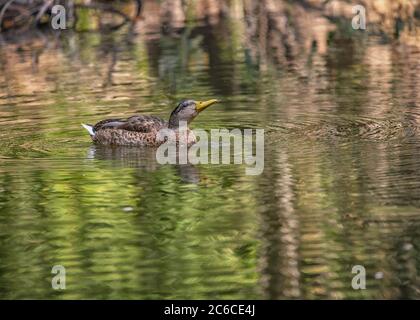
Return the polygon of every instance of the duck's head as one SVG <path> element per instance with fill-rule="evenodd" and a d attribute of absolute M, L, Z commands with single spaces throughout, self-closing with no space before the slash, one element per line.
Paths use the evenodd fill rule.
<path fill-rule="evenodd" d="M 187 122 L 188 124 L 201 112 L 210 106 L 218 102 L 215 98 L 211 100 L 203 101 L 185 100 L 181 101 L 173 111 L 169 119 L 169 128 L 178 128 L 180 122 Z"/>

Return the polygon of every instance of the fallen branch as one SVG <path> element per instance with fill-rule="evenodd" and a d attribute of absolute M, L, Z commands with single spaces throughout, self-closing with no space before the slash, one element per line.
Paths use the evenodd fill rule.
<path fill-rule="evenodd" d="M 39 11 L 36 17 L 35 18 L 34 24 L 37 24 L 38 22 L 42 17 L 48 9 L 53 3 L 54 0 L 47 0 L 43 5 Z"/>
<path fill-rule="evenodd" d="M 15 0 L 9 0 L 2 8 L 2 10 L 0 12 L 0 33 L 2 29 L 2 23 L 4 15 L 7 9 Z"/>

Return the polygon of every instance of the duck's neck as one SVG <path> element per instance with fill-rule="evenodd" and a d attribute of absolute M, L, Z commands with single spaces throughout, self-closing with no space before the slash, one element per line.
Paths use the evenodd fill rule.
<path fill-rule="evenodd" d="M 171 117 L 168 122 L 168 128 L 171 129 L 175 130 L 184 129 L 189 129 L 188 124 L 189 126 L 189 121 L 186 121 L 180 120 L 176 117 Z"/>

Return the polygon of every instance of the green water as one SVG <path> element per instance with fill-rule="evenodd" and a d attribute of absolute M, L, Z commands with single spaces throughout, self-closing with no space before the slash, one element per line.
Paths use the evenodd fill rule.
<path fill-rule="evenodd" d="M 331 298 L 419 298 L 420 238 L 420 168 L 419 49 L 386 42 L 372 36 L 332 34 L 325 50 L 315 46 L 299 54 L 279 57 L 268 49 L 262 49 L 245 39 L 245 33 L 234 20 L 224 19 L 214 25 L 189 27 L 173 33 L 137 34 L 126 28 L 110 33 L 63 33 L 59 36 L 40 32 L 1 43 L 0 55 L 0 298 L 105 299 L 209 298 L 232 299 Z M 245 165 L 159 165 L 152 150 L 95 147 L 79 123 L 93 123 L 104 118 L 139 113 L 154 114 L 166 118 L 181 98 L 205 99 L 218 98 L 224 103 L 208 109 L 193 122 L 193 128 L 261 128 L 265 130 L 265 164 L 263 174 L 256 176 L 245 176 Z M 366 269 L 366 290 L 354 290 L 351 285 L 353 265 L 363 265 Z M 66 269 L 66 290 L 51 289 L 53 265 L 63 265 Z"/>

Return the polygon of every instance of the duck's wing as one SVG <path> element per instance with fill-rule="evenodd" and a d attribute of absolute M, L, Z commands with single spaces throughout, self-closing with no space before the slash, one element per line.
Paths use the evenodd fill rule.
<path fill-rule="evenodd" d="M 109 119 L 103 120 L 97 123 L 93 128 L 95 132 L 100 130 L 107 129 L 120 129 L 130 131 L 142 132 L 145 133 L 161 129 L 166 125 L 166 121 L 162 119 L 155 116 L 143 115 L 138 115 L 125 119 Z"/>
<path fill-rule="evenodd" d="M 96 132 L 100 130 L 110 128 L 114 128 L 123 124 L 126 120 L 122 119 L 106 119 L 101 121 L 100 121 L 93 126 L 93 131 Z"/>
<path fill-rule="evenodd" d="M 143 115 L 136 115 L 138 116 L 133 116 L 127 119 L 125 123 L 117 128 L 130 131 L 145 132 L 149 132 L 159 130 L 166 125 L 166 121 L 160 118 L 155 116 Z"/>

